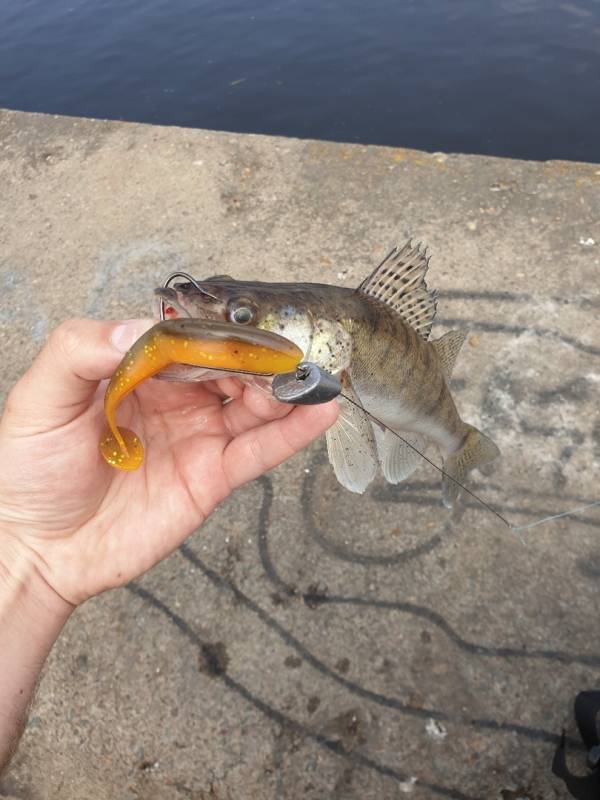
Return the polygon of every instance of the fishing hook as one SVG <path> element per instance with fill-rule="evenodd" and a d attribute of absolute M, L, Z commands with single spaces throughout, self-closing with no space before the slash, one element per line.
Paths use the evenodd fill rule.
<path fill-rule="evenodd" d="M 217 302 L 219 298 L 209 292 L 200 285 L 197 280 L 187 273 L 182 271 L 176 271 L 169 274 L 164 283 L 162 288 L 165 289 L 169 288 L 172 281 L 176 278 L 181 277 L 185 279 L 190 283 L 202 294 L 209 297 Z M 159 310 L 160 320 L 165 322 L 165 302 L 163 298 L 160 298 Z"/>

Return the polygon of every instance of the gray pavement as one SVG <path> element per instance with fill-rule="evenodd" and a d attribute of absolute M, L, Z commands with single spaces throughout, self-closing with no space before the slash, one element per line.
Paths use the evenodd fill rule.
<path fill-rule="evenodd" d="M 600 511 L 538 527 L 519 538 L 470 501 L 461 519 L 450 517 L 441 505 L 438 475 L 426 464 L 401 488 L 376 482 L 363 498 L 346 492 L 335 482 L 320 442 L 286 465 L 236 493 L 182 549 L 132 586 L 90 601 L 74 615 L 49 660 L 20 752 L 0 786 L 0 796 L 31 800 L 251 800 L 346 800 L 460 798 L 552 800 L 569 796 L 549 771 L 557 736 L 564 725 L 575 741 L 571 704 L 577 690 L 600 687 Z M 514 521 L 525 522 L 599 497 L 600 441 L 600 165 L 527 162 L 3 112 L 0 116 L 0 324 L 3 347 L 2 392 L 22 373 L 52 326 L 71 314 L 116 318 L 147 314 L 153 289 L 168 271 L 179 268 L 200 276 L 224 271 L 246 279 L 313 280 L 355 286 L 393 243 L 412 236 L 429 244 L 433 256 L 428 283 L 441 291 L 435 336 L 454 326 L 470 330 L 452 382 L 462 416 L 491 433 L 504 455 L 491 477 L 475 476 L 472 486 Z M 574 751 L 570 763 L 583 772 L 582 756 Z"/>

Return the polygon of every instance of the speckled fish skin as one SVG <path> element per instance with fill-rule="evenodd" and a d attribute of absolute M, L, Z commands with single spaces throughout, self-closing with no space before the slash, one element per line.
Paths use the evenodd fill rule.
<path fill-rule="evenodd" d="M 459 416 L 447 383 L 438 353 L 432 342 L 426 341 L 396 315 L 385 309 L 373 308 L 377 301 L 366 299 L 362 302 L 368 309 L 363 318 L 353 326 L 353 355 L 350 373 L 352 384 L 366 408 L 387 425 L 393 428 L 422 433 L 446 450 L 454 450 L 464 435 L 464 424 Z"/>
<path fill-rule="evenodd" d="M 165 304 L 167 316 L 186 314 L 248 324 L 283 335 L 303 350 L 304 358 L 341 377 L 345 393 L 420 450 L 433 440 L 443 454 L 445 471 L 462 482 L 469 470 L 495 458 L 499 453 L 492 441 L 461 419 L 448 386 L 448 379 L 465 334 L 454 330 L 435 342 L 428 339 L 437 303 L 436 294 L 428 289 L 424 280 L 429 261 L 424 250 L 409 244 L 397 249 L 356 289 L 321 284 L 248 282 L 221 275 L 198 281 L 205 294 L 189 283 L 178 283 L 171 289 L 155 291 Z M 351 491 L 364 492 L 380 466 L 387 481 L 395 484 L 407 478 L 422 460 L 414 451 L 341 398 L 342 413 L 339 421 L 327 435 L 328 452 L 339 481 Z M 444 503 L 451 508 L 457 496 L 457 485 L 445 478 L 443 489 Z"/>

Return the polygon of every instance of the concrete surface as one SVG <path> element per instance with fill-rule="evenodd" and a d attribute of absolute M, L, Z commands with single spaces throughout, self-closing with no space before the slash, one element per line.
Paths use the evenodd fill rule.
<path fill-rule="evenodd" d="M 334 481 L 320 443 L 282 468 L 241 490 L 177 553 L 134 585 L 91 601 L 76 613 L 50 658 L 19 754 L 0 786 L 0 796 L 30 800 L 159 800 L 470 798 L 550 800 L 569 796 L 549 771 L 557 736 L 564 724 L 575 742 L 571 705 L 577 690 L 600 687 L 600 511 L 538 527 L 520 539 L 471 502 L 461 520 L 452 520 L 441 506 L 438 476 L 426 464 L 401 488 L 377 482 L 363 499 L 346 492 Z M 52 326 L 70 314 L 115 318 L 147 313 L 153 288 L 169 270 L 182 268 L 199 276 L 227 271 L 238 277 L 357 284 L 391 245 L 411 235 L 428 243 L 433 254 L 429 283 L 441 292 L 436 336 L 452 325 L 471 331 L 453 382 L 464 417 L 490 431 L 504 455 L 492 477 L 476 477 L 472 485 L 513 520 L 526 522 L 599 496 L 600 455 L 600 165 L 531 163 L 506 160 L 0 112 L 0 277 L 4 391 L 23 370 Z M 572 746 L 571 764 L 585 770 Z"/>

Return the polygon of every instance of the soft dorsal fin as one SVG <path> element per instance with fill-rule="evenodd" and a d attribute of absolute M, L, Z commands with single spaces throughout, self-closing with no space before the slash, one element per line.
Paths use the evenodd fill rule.
<path fill-rule="evenodd" d="M 429 336 L 437 305 L 437 293 L 428 289 L 425 278 L 429 264 L 429 258 L 425 248 L 421 249 L 420 244 L 413 246 L 410 240 L 400 248 L 395 247 L 365 280 L 360 284 L 357 291 L 379 300 L 394 310 L 426 340 Z"/>
<path fill-rule="evenodd" d="M 458 355 L 467 335 L 465 331 L 452 330 L 448 332 L 438 339 L 432 342 L 433 345 L 437 352 L 443 370 L 446 378 L 450 378 Z"/>

